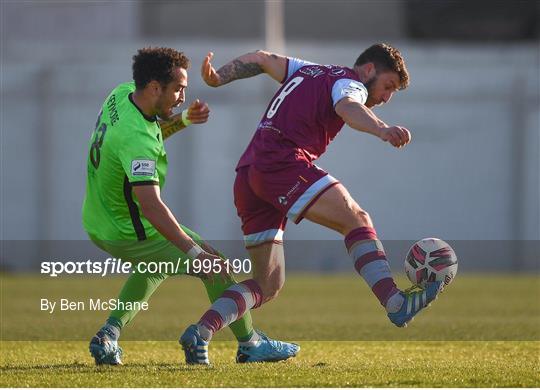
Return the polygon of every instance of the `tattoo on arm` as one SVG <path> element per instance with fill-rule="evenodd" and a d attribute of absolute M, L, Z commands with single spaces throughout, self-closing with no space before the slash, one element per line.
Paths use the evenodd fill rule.
<path fill-rule="evenodd" d="M 256 63 L 244 63 L 237 59 L 236 59 L 220 68 L 217 72 L 220 77 L 221 85 L 223 85 L 235 80 L 239 79 L 252 77 L 256 75 L 260 74 L 264 72 L 260 65 Z"/>
<path fill-rule="evenodd" d="M 160 124 L 162 135 L 162 136 L 164 140 L 168 138 L 172 135 L 181 130 L 185 128 L 185 126 L 180 115 L 178 117 L 168 121 L 161 121 Z"/>

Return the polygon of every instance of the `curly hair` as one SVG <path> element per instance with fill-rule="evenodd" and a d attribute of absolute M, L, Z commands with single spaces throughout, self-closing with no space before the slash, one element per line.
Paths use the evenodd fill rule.
<path fill-rule="evenodd" d="M 138 50 L 137 54 L 133 56 L 133 63 L 132 67 L 133 73 L 133 77 L 137 89 L 143 89 L 150 81 L 154 80 L 158 81 L 161 85 L 167 85 L 173 78 L 173 69 L 179 67 L 187 69 L 191 63 L 184 53 L 171 48 L 159 47 L 147 47 Z"/>
<path fill-rule="evenodd" d="M 380 72 L 388 71 L 392 71 L 397 73 L 400 79 L 400 85 L 399 89 L 402 90 L 406 88 L 409 84 L 409 75 L 403 58 L 398 50 L 390 45 L 385 43 L 378 43 L 371 46 L 362 53 L 357 59 L 354 66 L 359 66 L 370 62 L 374 63 L 376 70 Z"/>

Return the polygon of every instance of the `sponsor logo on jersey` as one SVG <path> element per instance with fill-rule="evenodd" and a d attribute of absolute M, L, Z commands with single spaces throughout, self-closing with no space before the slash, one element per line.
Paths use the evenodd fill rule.
<path fill-rule="evenodd" d="M 155 172 L 155 166 L 156 162 L 153 160 L 144 160 L 132 160 L 131 167 L 131 176 L 154 176 Z"/>
<path fill-rule="evenodd" d="M 329 74 L 332 76 L 337 76 L 335 77 L 344 76 L 346 74 L 345 70 L 341 68 L 335 68 L 331 70 Z"/>
<path fill-rule="evenodd" d="M 320 67 L 316 66 L 307 66 L 309 67 L 304 67 L 299 70 L 299 72 L 304 74 L 315 78 L 323 74 L 324 72 Z"/>
<path fill-rule="evenodd" d="M 278 202 L 282 205 L 287 205 L 288 201 L 287 197 L 285 196 L 279 196 L 278 198 Z"/>
<path fill-rule="evenodd" d="M 273 122 L 271 120 L 261 121 L 257 128 L 258 130 L 261 129 L 271 130 L 281 133 L 281 131 L 277 128 L 273 126 Z"/>

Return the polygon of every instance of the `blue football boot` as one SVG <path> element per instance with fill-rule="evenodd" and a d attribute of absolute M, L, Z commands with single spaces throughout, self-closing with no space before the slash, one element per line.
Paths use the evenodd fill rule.
<path fill-rule="evenodd" d="M 409 322 L 413 320 L 414 316 L 420 312 L 424 308 L 429 306 L 432 301 L 436 299 L 438 295 L 442 290 L 444 284 L 440 281 L 433 282 L 428 282 L 423 290 L 416 286 L 399 293 L 404 297 L 404 301 L 399 311 L 387 314 L 390 321 L 399 327 L 406 327 Z"/>
<path fill-rule="evenodd" d="M 299 345 L 293 343 L 289 343 L 271 339 L 263 333 L 259 331 L 256 332 L 261 336 L 257 346 L 239 346 L 238 349 L 236 359 L 237 363 L 264 362 L 274 362 L 284 360 L 296 356 L 300 349 Z"/>
<path fill-rule="evenodd" d="M 118 346 L 118 342 L 102 328 L 96 334 L 91 340 L 89 347 L 90 352 L 95 361 L 96 365 L 122 365 L 121 356 L 122 358 L 122 349 Z"/>
<path fill-rule="evenodd" d="M 190 325 L 185 331 L 180 338 L 179 341 L 185 354 L 186 364 L 195 364 L 208 365 L 210 364 L 208 354 L 208 345 L 209 343 L 200 336 L 198 329 L 196 325 Z"/>

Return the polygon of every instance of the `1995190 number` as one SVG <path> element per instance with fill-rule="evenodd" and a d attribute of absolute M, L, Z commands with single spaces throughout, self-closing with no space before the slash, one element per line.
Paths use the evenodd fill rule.
<path fill-rule="evenodd" d="M 200 259 L 186 260 L 185 263 L 188 274 L 219 274 L 223 272 L 230 274 L 238 274 L 243 273 L 247 274 L 251 272 L 251 259 L 227 259 L 225 260 L 217 258 L 218 259 Z"/>

